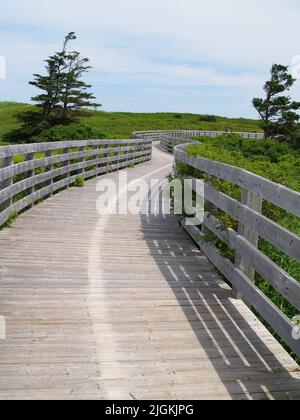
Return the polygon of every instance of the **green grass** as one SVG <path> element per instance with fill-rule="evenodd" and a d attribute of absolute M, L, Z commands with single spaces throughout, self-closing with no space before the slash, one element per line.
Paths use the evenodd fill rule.
<path fill-rule="evenodd" d="M 181 129 L 196 130 L 211 130 L 216 131 L 228 129 L 235 131 L 239 131 L 260 132 L 258 121 L 246 119 L 229 119 L 221 117 L 216 117 L 216 122 L 209 122 L 201 121 L 200 115 L 192 114 L 164 113 L 119 113 L 98 111 L 94 111 L 91 117 L 82 119 L 82 123 L 87 124 L 93 129 L 102 131 L 107 138 L 130 138 L 132 131 L 163 130 Z M 4 135 L 15 129 L 18 125 L 15 117 L 16 113 L 30 109 L 31 105 L 5 102 L 0 102 L 0 144 L 4 145 Z"/>
<path fill-rule="evenodd" d="M 6 144 L 3 139 L 4 135 L 17 128 L 18 124 L 15 116 L 17 112 L 18 113 L 27 110 L 31 107 L 26 104 L 15 103 L 11 102 L 0 102 L 0 145 Z"/>
<path fill-rule="evenodd" d="M 200 156 L 243 168 L 300 192 L 300 150 L 296 150 L 287 144 L 272 140 L 267 141 L 242 139 L 235 135 L 228 135 L 214 139 L 198 138 L 201 144 L 190 145 L 187 149 L 188 153 L 193 156 Z M 300 282 L 300 264 L 266 241 L 261 239 L 259 245 L 259 249 L 273 261 L 293 277 Z M 300 235 L 300 219 L 270 203 L 265 200 L 263 208 L 263 214 L 295 234 Z M 291 319 L 298 314 L 297 309 L 292 305 L 260 276 L 256 274 L 256 285 Z M 228 182 L 223 181 L 191 169 L 181 164 L 177 164 L 179 172 L 186 172 L 198 178 L 208 178 L 215 188 L 236 199 L 240 199 L 240 188 Z M 237 230 L 237 222 L 223 212 L 218 211 L 217 217 L 225 228 L 232 228 Z M 232 251 L 223 243 L 214 237 L 213 240 L 223 256 L 231 260 L 234 258 Z M 291 352 L 299 364 L 300 360 Z M 268 326 L 273 334 L 279 339 L 272 329 Z M 282 343 L 288 349 L 286 344 Z"/>

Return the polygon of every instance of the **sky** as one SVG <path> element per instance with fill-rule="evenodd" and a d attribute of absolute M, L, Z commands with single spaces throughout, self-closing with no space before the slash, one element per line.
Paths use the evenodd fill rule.
<path fill-rule="evenodd" d="M 296 0 L 185 0 L 54 0 L 47 2 L 36 0 L 0 0 L 0 101 L 14 101 L 29 102 L 31 97 L 37 93 L 28 83 L 34 73 L 44 72 L 43 59 L 60 48 L 64 37 L 69 31 L 75 31 L 78 37 L 72 47 L 91 59 L 93 68 L 84 79 L 93 85 L 93 91 L 105 111 L 160 112 L 185 112 L 220 115 L 230 117 L 257 117 L 251 103 L 253 97 L 262 95 L 262 87 L 267 78 L 272 63 L 291 65 L 293 57 L 300 55 L 300 2 Z M 295 99 L 300 100 L 300 81 L 297 82 L 291 93 Z M 1 62 L 3 67 L 4 58 L 6 63 L 6 79 L 1 79 Z"/>

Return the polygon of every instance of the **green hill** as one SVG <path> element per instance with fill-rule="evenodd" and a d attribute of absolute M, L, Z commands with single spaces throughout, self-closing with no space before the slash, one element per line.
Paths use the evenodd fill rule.
<path fill-rule="evenodd" d="M 166 113 L 122 113 L 98 111 L 94 111 L 92 117 L 83 119 L 83 121 L 92 127 L 101 130 L 107 138 L 128 138 L 133 131 L 155 130 L 182 129 L 209 130 L 219 130 L 230 129 L 234 131 L 242 131 L 257 132 L 261 131 L 257 120 L 243 119 L 231 119 L 220 117 L 216 117 L 216 122 L 211 122 L 203 121 L 202 115 L 190 114 Z M 4 144 L 4 136 L 17 127 L 17 123 L 15 115 L 19 112 L 29 109 L 32 105 L 10 102 L 0 102 L 0 144 Z"/>

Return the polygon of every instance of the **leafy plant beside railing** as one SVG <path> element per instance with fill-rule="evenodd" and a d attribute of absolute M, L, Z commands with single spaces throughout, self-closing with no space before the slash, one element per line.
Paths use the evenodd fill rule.
<path fill-rule="evenodd" d="M 271 140 L 267 141 L 242 139 L 238 136 L 230 135 L 212 139 L 198 138 L 202 143 L 187 145 L 186 152 L 192 157 L 201 157 L 243 168 L 257 174 L 300 192 L 300 153 L 294 150 L 291 146 Z M 237 186 L 214 177 L 186 165 L 177 161 L 176 170 L 180 176 L 192 176 L 199 179 L 203 179 L 216 189 L 235 199 L 240 201 L 241 189 Z M 289 257 L 264 239 L 259 240 L 259 249 L 281 268 L 300 282 L 300 263 Z M 300 236 L 300 219 L 281 209 L 267 201 L 263 202 L 263 215 L 296 234 Z M 296 308 L 292 305 L 276 290 L 257 273 L 255 279 L 257 286 L 275 303 L 277 307 L 291 319 L 298 313 Z M 217 218 L 218 230 L 224 230 L 231 228 L 237 231 L 238 223 L 232 217 L 220 210 L 213 207 L 208 210 Z M 209 237 L 205 234 L 203 240 L 211 242 L 218 248 L 221 255 L 233 262 L 235 256 L 232 250 L 223 242 L 210 232 Z M 286 347 L 273 330 L 269 327 L 276 337 Z M 295 355 L 291 354 L 300 362 Z"/>

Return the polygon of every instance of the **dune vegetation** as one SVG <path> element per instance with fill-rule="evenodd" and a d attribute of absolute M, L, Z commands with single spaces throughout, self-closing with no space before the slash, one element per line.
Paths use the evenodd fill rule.
<path fill-rule="evenodd" d="M 89 137 L 96 133 L 98 137 L 102 137 L 114 139 L 119 138 L 130 138 L 132 131 L 185 129 L 194 130 L 223 130 L 261 132 L 258 120 L 244 119 L 233 119 L 193 114 L 163 113 L 135 113 L 92 111 L 91 116 L 81 118 L 80 124 L 72 124 L 72 126 L 55 128 L 53 135 L 55 141 L 58 131 L 60 135 L 63 131 L 62 139 L 67 139 L 69 134 L 69 140 L 80 138 Z M 19 125 L 17 118 L 18 114 L 34 109 L 33 105 L 7 102 L 0 102 L 0 144 L 10 144 L 15 142 L 7 137 L 11 132 L 17 129 Z M 39 141 L 53 140 L 46 138 Z"/>

